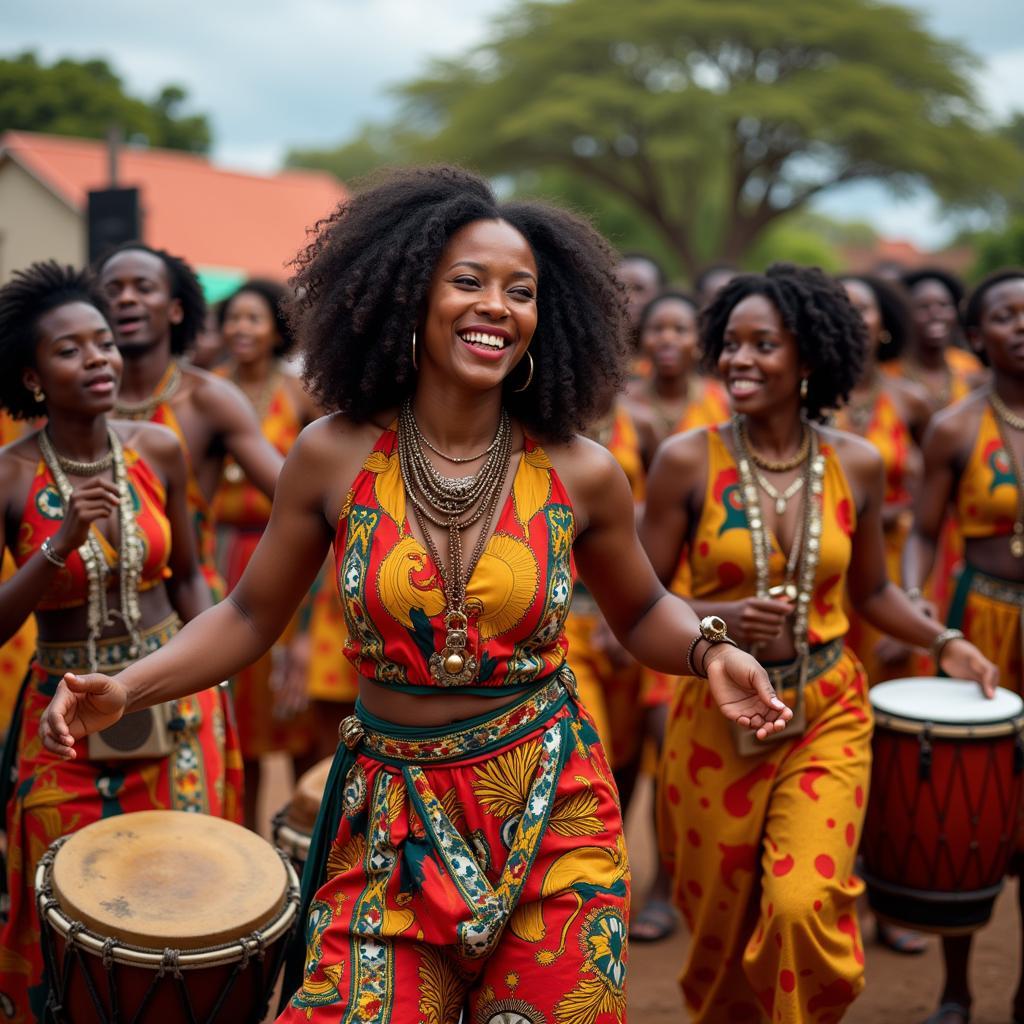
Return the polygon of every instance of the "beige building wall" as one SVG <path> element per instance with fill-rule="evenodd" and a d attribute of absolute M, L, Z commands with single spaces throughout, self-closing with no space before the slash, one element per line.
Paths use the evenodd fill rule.
<path fill-rule="evenodd" d="M 74 211 L 10 158 L 0 158 L 0 284 L 8 280 L 12 272 L 35 261 L 51 258 L 80 267 L 86 259 L 86 228 L 84 216 Z"/>

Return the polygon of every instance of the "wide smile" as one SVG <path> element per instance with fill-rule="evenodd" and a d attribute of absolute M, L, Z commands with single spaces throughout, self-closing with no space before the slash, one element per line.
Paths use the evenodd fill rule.
<path fill-rule="evenodd" d="M 757 379 L 751 378 L 731 378 L 728 382 L 728 389 L 731 396 L 735 398 L 742 398 L 750 396 L 758 392 L 763 387 L 763 382 Z"/>
<path fill-rule="evenodd" d="M 457 335 L 464 345 L 480 357 L 487 359 L 495 359 L 500 358 L 504 351 L 512 345 L 512 338 L 509 333 L 497 328 L 484 328 L 475 326 L 457 332 Z"/>

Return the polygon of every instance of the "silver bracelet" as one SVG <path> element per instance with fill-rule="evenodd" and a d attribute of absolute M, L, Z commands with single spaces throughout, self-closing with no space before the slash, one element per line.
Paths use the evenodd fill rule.
<path fill-rule="evenodd" d="M 955 628 L 946 628 L 934 637 L 931 644 L 931 652 L 937 667 L 940 667 L 940 662 L 941 656 L 947 644 L 954 640 L 965 639 L 963 632 Z"/>
<path fill-rule="evenodd" d="M 50 538 L 45 538 L 40 546 L 40 550 L 45 559 L 53 565 L 59 568 L 65 568 L 67 563 L 66 559 L 60 556 L 53 547 Z"/>
<path fill-rule="evenodd" d="M 906 589 L 905 596 L 912 601 L 920 600 L 923 596 L 922 590 L 919 586 Z"/>

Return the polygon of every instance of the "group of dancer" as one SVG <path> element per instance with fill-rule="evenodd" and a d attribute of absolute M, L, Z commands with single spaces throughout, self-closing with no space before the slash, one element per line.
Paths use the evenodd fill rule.
<path fill-rule="evenodd" d="M 621 814 L 647 749 L 658 751 L 657 835 L 664 867 L 660 897 L 683 913 L 692 935 L 680 985 L 692 1020 L 838 1021 L 864 985 L 855 861 L 869 788 L 872 718 L 867 688 L 929 653 L 936 673 L 1020 690 L 1019 600 L 1024 581 L 1024 513 L 1016 468 L 1024 457 L 1024 271 L 985 279 L 963 309 L 967 341 L 988 367 L 958 347 L 957 296 L 937 271 L 904 282 L 908 296 L 878 280 L 780 264 L 759 275 L 712 268 L 698 298 L 667 289 L 649 259 L 621 260 L 584 220 L 539 202 L 499 203 L 483 180 L 453 168 L 396 172 L 341 206 L 299 256 L 290 298 L 263 281 L 244 286 L 218 317 L 232 362 L 212 375 L 179 358 L 203 322 L 201 292 L 184 262 L 133 242 L 86 273 L 39 263 L 0 289 L 0 406 L 29 430 L 0 452 L 5 542 L 18 567 L 0 586 L 0 639 L 10 639 L 32 614 L 39 637 L 6 747 L 14 781 L 7 803 L 8 918 L 0 941 L 0 998 L 14 1021 L 42 1016 L 46 995 L 30 879 L 50 842 L 98 818 L 144 808 L 186 809 L 254 822 L 259 756 L 270 749 L 334 758 L 303 879 L 303 932 L 286 969 L 280 1020 L 589 1024 L 624 1020 L 631 882 Z M 945 942 L 947 977 L 936 1021 L 969 1019 L 968 938 Z M 168 747 L 121 757 L 101 740 L 131 715 L 162 720 Z M 946 625 L 934 608 L 946 599 L 932 566 L 966 562 Z M 294 343 L 301 353 L 301 384 L 282 361 Z M 647 914 L 635 937 L 657 937 L 665 923 Z"/>

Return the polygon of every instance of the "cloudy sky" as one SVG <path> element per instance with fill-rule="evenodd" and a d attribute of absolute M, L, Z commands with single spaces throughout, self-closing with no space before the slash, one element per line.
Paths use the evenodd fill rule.
<path fill-rule="evenodd" d="M 289 145 L 332 145 L 348 135 L 363 122 L 387 116 L 393 105 L 387 87 L 416 75 L 431 57 L 455 55 L 487 37 L 494 14 L 508 7 L 508 0 L 305 0 L 292 0 L 287 5 L 267 0 L 180 0 L 173 4 L 141 4 L 136 0 L 104 0 L 86 6 L 75 0 L 0 0 L 4 55 L 31 48 L 48 60 L 61 56 L 106 56 L 136 94 L 150 95 L 168 81 L 186 86 L 195 108 L 211 115 L 218 161 L 237 168 L 266 171 L 275 169 Z M 1020 0 L 906 0 L 924 12 L 929 29 L 962 43 L 982 59 L 977 83 L 983 100 L 996 117 L 1024 107 L 1024 23 Z M 828 198 L 820 205 L 835 216 L 869 218 L 885 235 L 910 238 L 923 245 L 938 244 L 952 231 L 926 196 L 897 202 L 881 190 L 861 185 Z"/>

